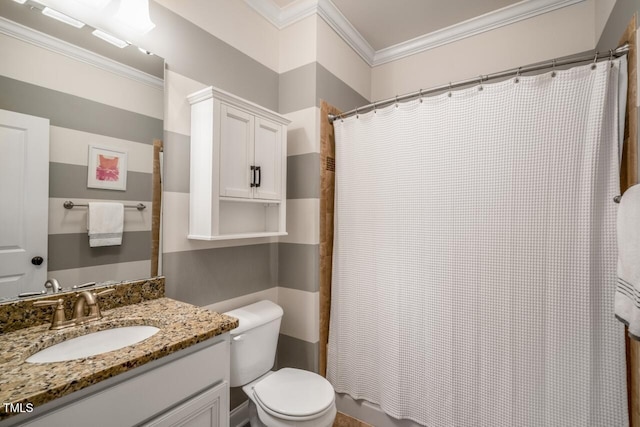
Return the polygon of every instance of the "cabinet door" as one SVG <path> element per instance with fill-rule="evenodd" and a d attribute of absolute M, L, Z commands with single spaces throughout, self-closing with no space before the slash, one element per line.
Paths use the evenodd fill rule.
<path fill-rule="evenodd" d="M 255 165 L 260 168 L 256 179 L 259 184 L 255 189 L 254 198 L 273 200 L 281 200 L 282 168 L 282 126 L 276 123 L 260 118 L 256 118 L 255 123 Z"/>
<path fill-rule="evenodd" d="M 224 104 L 221 106 L 220 143 L 220 197 L 252 198 L 252 191 L 253 173 L 250 167 L 254 165 L 253 159 L 254 147 L 254 116 Z"/>
<path fill-rule="evenodd" d="M 144 426 L 147 427 L 228 427 L 229 423 L 228 402 L 228 382 L 223 383 L 198 395 L 179 406 L 169 411 Z"/>

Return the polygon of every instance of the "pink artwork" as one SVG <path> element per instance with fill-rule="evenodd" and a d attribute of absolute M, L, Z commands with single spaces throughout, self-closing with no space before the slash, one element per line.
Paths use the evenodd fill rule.
<path fill-rule="evenodd" d="M 99 147 L 89 146 L 88 173 L 88 177 L 87 188 L 93 188 L 126 191 L 127 165 L 127 153 Z"/>
<path fill-rule="evenodd" d="M 98 157 L 98 165 L 96 169 L 96 179 L 100 181 L 118 181 L 119 177 L 119 171 L 118 166 L 119 158 L 115 157 L 107 156 L 100 154 Z"/>

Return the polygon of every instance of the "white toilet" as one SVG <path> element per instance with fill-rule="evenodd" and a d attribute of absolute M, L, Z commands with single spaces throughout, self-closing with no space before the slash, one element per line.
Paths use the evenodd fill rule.
<path fill-rule="evenodd" d="M 249 405 L 251 426 L 284 427 L 298 426 L 303 427 L 331 427 L 336 415 L 335 394 L 332 385 L 323 377 L 312 372 L 291 368 L 284 368 L 277 371 L 270 371 L 274 363 L 280 325 L 283 312 L 281 307 L 270 301 L 261 301 L 226 313 L 239 319 L 239 327 L 231 331 L 231 366 L 230 383 L 231 387 L 243 386 L 243 391 L 250 397 Z"/>

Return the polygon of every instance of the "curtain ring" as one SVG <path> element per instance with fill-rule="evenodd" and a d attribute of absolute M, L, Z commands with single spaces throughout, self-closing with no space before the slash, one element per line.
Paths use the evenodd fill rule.
<path fill-rule="evenodd" d="M 356 119 L 360 119 L 359 118 L 358 108 L 355 108 L 356 118 Z"/>
<path fill-rule="evenodd" d="M 480 75 L 479 78 L 479 86 L 478 91 L 482 91 L 483 89 L 482 83 L 483 79 L 482 75 Z"/>
<path fill-rule="evenodd" d="M 453 83 L 449 82 L 449 90 L 448 97 L 452 97 L 452 84 Z"/>
<path fill-rule="evenodd" d="M 612 62 L 614 58 L 614 53 L 613 49 L 610 49 L 609 52 L 609 59 L 610 67 L 613 68 L 614 66 L 613 62 Z"/>
<path fill-rule="evenodd" d="M 398 95 L 396 95 L 395 98 L 395 107 L 398 108 Z"/>
<path fill-rule="evenodd" d="M 514 81 L 515 83 L 519 83 L 520 79 L 520 75 L 522 67 L 518 67 L 515 80 Z"/>
<path fill-rule="evenodd" d="M 552 62 L 552 69 L 551 78 L 556 77 L 557 74 L 555 70 L 556 64 L 556 59 L 553 59 Z"/>
<path fill-rule="evenodd" d="M 340 117 L 342 123 L 344 122 L 344 118 L 342 112 L 339 116 L 339 119 Z"/>
<path fill-rule="evenodd" d="M 373 104 L 374 110 L 373 109 L 375 115 L 376 113 L 377 115 L 377 107 L 375 101 Z"/>
<path fill-rule="evenodd" d="M 423 97 L 422 93 L 422 89 L 420 89 L 419 92 L 420 99 L 420 103 L 421 103 L 423 102 L 422 95 Z"/>
<path fill-rule="evenodd" d="M 596 63 L 597 63 L 599 53 L 596 51 L 594 56 L 594 60 L 592 65 L 591 68 L 593 70 L 595 70 L 597 67 Z"/>

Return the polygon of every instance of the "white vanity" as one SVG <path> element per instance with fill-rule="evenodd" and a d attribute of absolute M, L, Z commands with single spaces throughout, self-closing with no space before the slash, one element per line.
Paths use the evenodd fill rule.
<path fill-rule="evenodd" d="M 238 319 L 161 296 L 139 302 L 104 310 L 102 319 L 57 330 L 51 330 L 51 322 L 5 331 L 0 352 L 0 401 L 7 404 L 0 407 L 0 426 L 79 426 L 105 427 L 120 426 L 229 426 L 230 331 L 238 326 Z M 138 325 L 148 325 L 158 328 L 157 332 L 136 344 L 82 358 L 46 363 L 31 363 L 26 360 L 42 350 L 77 337 Z M 128 294 L 127 290 L 118 288 L 106 297 L 105 306 Z M 53 308 L 22 301 L 15 304 L 29 305 L 24 309 L 52 312 Z"/>
<path fill-rule="evenodd" d="M 188 426 L 227 427 L 229 423 L 229 334 L 227 333 L 122 374 L 69 396 L 61 402 L 52 402 L 51 409 L 42 407 L 42 415 L 21 425 L 33 427 L 70 426 L 84 426 L 103 427 L 140 425 L 149 426 Z"/>

